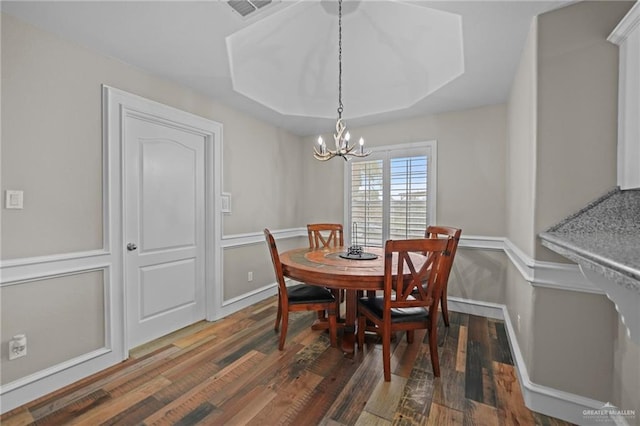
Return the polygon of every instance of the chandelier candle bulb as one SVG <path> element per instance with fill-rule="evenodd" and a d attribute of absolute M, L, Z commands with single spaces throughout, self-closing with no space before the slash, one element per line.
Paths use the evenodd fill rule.
<path fill-rule="evenodd" d="M 364 154 L 364 139 L 361 137 L 359 140 L 359 154 Z"/>
<path fill-rule="evenodd" d="M 326 155 L 326 146 L 322 137 L 319 137 L 318 139 L 318 143 L 320 147 L 320 153 L 324 155 L 325 153 Z"/>

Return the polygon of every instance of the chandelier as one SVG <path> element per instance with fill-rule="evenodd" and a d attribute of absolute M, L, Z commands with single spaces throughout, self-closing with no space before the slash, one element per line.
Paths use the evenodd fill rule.
<path fill-rule="evenodd" d="M 335 143 L 335 150 L 328 149 L 324 141 L 321 136 L 317 139 L 318 146 L 314 148 L 314 157 L 321 161 L 326 161 L 337 156 L 341 157 L 347 162 L 350 156 L 357 157 L 365 157 L 371 154 L 371 151 L 364 151 L 364 139 L 360 137 L 357 149 L 355 144 L 349 144 L 350 134 L 346 129 L 346 125 L 342 119 L 343 108 L 342 97 L 342 0 L 338 0 L 338 15 L 339 19 L 338 32 L 338 106 L 337 110 L 338 114 L 338 118 L 336 124 L 336 133 L 333 135 Z"/>

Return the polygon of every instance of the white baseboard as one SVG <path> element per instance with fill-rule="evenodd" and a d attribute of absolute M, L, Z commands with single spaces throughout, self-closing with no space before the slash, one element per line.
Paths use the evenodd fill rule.
<path fill-rule="evenodd" d="M 276 294 L 277 294 L 277 283 L 273 283 L 261 288 L 234 298 L 224 301 L 221 309 L 216 318 L 208 319 L 209 320 L 218 320 L 238 311 L 261 301 Z"/>
<path fill-rule="evenodd" d="M 80 380 L 114 365 L 121 360 L 120 356 L 112 351 L 105 349 L 95 351 L 51 367 L 2 386 L 0 390 L 0 413 L 4 413 Z"/>
<path fill-rule="evenodd" d="M 570 422 L 576 424 L 590 423 L 589 411 L 602 411 L 606 403 L 553 388 L 537 384 L 531 381 L 528 372 L 506 305 L 449 297 L 448 304 L 450 310 L 467 314 L 475 315 L 504 320 L 505 327 L 514 361 L 525 405 L 533 411 Z M 621 426 L 628 425 L 624 417 L 620 416 L 610 415 L 603 421 L 601 418 L 599 424 L 615 424 Z M 604 410 L 608 412 L 615 412 L 615 406 Z"/>

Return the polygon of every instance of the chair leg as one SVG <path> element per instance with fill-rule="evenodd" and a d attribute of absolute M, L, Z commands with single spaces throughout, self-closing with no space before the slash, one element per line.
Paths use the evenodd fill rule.
<path fill-rule="evenodd" d="M 364 346 L 364 340 L 366 323 L 366 319 L 367 318 L 362 315 L 361 314 L 358 318 L 357 331 L 357 339 L 358 349 L 362 350 Z"/>
<path fill-rule="evenodd" d="M 282 313 L 282 317 L 283 319 L 282 324 L 279 341 L 279 347 L 278 345 L 279 350 L 283 350 L 285 341 L 286 339 L 286 335 L 288 327 L 288 311 L 283 311 Z"/>
<path fill-rule="evenodd" d="M 450 323 L 449 322 L 448 310 L 446 293 L 446 289 L 445 287 L 443 295 L 440 300 L 440 302 L 442 313 L 443 320 L 446 327 L 449 327 Z"/>
<path fill-rule="evenodd" d="M 412 344 L 414 340 L 415 330 L 407 330 L 406 333 L 407 344 Z"/>
<path fill-rule="evenodd" d="M 279 329 L 279 327 L 280 321 L 282 317 L 282 306 L 281 301 L 279 296 L 278 295 L 278 299 L 277 314 L 274 329 L 277 333 Z"/>
<path fill-rule="evenodd" d="M 334 296 L 336 300 L 335 306 L 335 310 L 336 320 L 340 320 L 340 305 L 342 301 L 341 297 L 345 297 L 342 295 L 344 294 L 344 290 L 335 289 L 331 289 L 331 291 Z"/>
<path fill-rule="evenodd" d="M 391 379 L 391 375 L 390 368 L 391 370 L 390 359 L 391 333 L 389 327 L 383 327 L 382 333 L 383 355 L 383 360 L 384 380 L 389 383 Z"/>
<path fill-rule="evenodd" d="M 438 354 L 437 337 L 437 328 L 432 326 L 432 329 L 428 331 L 429 335 L 429 344 L 430 356 L 432 364 L 433 371 L 435 377 L 440 377 L 440 371 Z"/>
<path fill-rule="evenodd" d="M 337 347 L 337 325 L 336 316 L 335 312 L 329 311 L 328 318 L 329 322 L 329 326 L 330 342 L 331 347 Z"/>

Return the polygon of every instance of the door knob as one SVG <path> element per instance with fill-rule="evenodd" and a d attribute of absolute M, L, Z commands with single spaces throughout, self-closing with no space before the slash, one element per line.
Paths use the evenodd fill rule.
<path fill-rule="evenodd" d="M 137 249 L 137 248 L 136 244 L 132 243 L 128 243 L 127 246 L 127 250 L 129 251 L 133 251 Z"/>

